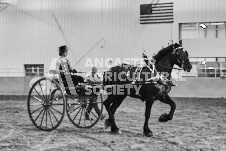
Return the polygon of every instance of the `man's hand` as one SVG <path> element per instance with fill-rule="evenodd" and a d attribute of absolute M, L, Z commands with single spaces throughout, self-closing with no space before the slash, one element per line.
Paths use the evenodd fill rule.
<path fill-rule="evenodd" d="M 72 70 L 73 73 L 77 73 L 77 70 L 75 69 Z"/>

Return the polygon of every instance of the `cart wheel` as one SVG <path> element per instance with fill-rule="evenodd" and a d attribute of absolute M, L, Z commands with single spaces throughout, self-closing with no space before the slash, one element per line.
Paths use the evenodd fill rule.
<path fill-rule="evenodd" d="M 55 80 L 53 80 L 46 78 L 42 78 L 38 80 L 32 85 L 32 86 L 29 92 L 27 103 L 28 113 L 30 118 L 32 122 L 38 129 L 46 131 L 51 131 L 55 129 L 59 126 L 63 119 L 65 111 L 65 98 L 60 86 Z"/>
<path fill-rule="evenodd" d="M 66 111 L 69 119 L 76 127 L 81 128 L 90 128 L 94 126 L 99 120 L 99 119 L 103 117 L 102 113 L 103 111 L 103 98 L 101 93 L 100 95 L 96 96 L 97 100 L 96 98 L 95 100 L 95 96 L 81 96 L 77 97 L 69 96 L 66 98 L 67 107 Z"/>

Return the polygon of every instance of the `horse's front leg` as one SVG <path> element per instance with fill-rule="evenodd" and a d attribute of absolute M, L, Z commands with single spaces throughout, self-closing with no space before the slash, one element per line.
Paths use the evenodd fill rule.
<path fill-rule="evenodd" d="M 109 115 L 108 119 L 105 120 L 105 129 L 109 128 L 113 123 L 114 121 L 114 116 L 110 108 L 112 103 L 113 103 L 115 96 L 111 95 L 109 95 L 107 99 L 104 101 L 104 105 L 108 113 L 108 117 Z"/>
<path fill-rule="evenodd" d="M 159 118 L 159 121 L 162 122 L 167 122 L 168 120 L 172 120 L 173 118 L 174 113 L 176 108 L 176 104 L 175 103 L 169 96 L 170 95 L 165 95 L 159 100 L 162 102 L 170 105 L 171 108 L 169 114 L 165 114 L 167 113 L 161 115 Z"/>
<path fill-rule="evenodd" d="M 144 124 L 143 131 L 144 136 L 149 137 L 153 136 L 152 132 L 149 128 L 148 124 L 151 112 L 151 110 L 154 100 L 152 99 L 148 99 L 146 100 L 145 109 L 145 120 Z"/>

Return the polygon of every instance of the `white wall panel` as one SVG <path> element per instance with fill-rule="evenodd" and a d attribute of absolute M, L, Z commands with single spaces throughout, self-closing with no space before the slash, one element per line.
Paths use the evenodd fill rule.
<path fill-rule="evenodd" d="M 224 14 L 226 13 L 226 8 L 225 10 L 226 5 L 226 1 L 224 0 L 174 0 L 175 8 L 174 6 L 175 12 L 175 16 L 176 22 L 204 22 L 221 21 L 225 21 L 226 19 Z"/>
<path fill-rule="evenodd" d="M 47 68 L 52 57 L 58 57 L 57 48 L 61 45 L 66 44 L 70 47 L 69 58 L 74 65 L 79 59 L 103 37 L 106 41 L 106 45 L 101 48 L 105 41 L 102 41 L 95 47 L 91 53 L 84 58 L 76 67 L 80 68 L 84 67 L 86 57 L 104 57 L 102 58 L 110 57 L 114 58 L 118 57 L 122 58 L 127 57 L 140 57 L 144 47 L 149 56 L 158 51 L 163 46 L 167 46 L 171 39 L 175 42 L 179 40 L 179 23 L 190 22 L 226 21 L 225 15 L 226 13 L 226 0 L 160 0 L 158 2 L 174 2 L 174 24 L 159 24 L 139 25 L 140 4 L 154 3 L 158 0 L 72 0 L 48 0 L 19 0 L 14 7 L 10 7 L 0 12 L 0 68 L 23 68 L 23 64 L 44 63 Z M 55 14 L 63 31 L 64 37 L 60 31 L 51 13 L 52 10 Z"/>

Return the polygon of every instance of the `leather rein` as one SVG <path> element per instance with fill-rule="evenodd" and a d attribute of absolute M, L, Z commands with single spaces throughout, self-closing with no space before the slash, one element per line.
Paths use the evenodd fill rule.
<path fill-rule="evenodd" d="M 181 68 L 172 67 L 160 65 L 155 64 L 155 66 L 159 67 L 163 67 L 169 69 L 184 70 Z"/>

